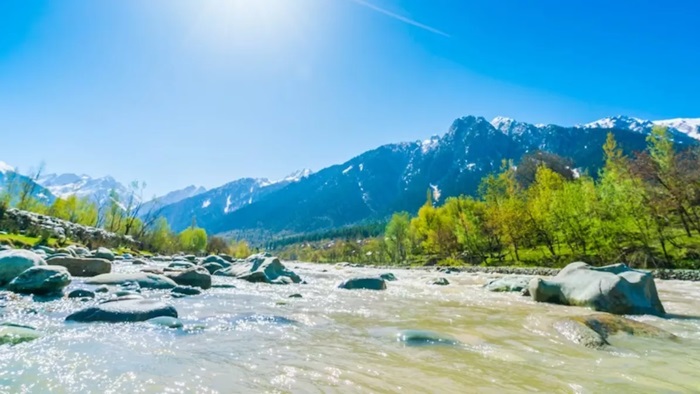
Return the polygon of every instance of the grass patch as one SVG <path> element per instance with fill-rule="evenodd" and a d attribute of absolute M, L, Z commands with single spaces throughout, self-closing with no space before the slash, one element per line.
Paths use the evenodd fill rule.
<path fill-rule="evenodd" d="M 22 248 L 30 248 L 40 243 L 40 237 L 34 237 L 18 234 L 6 234 L 4 235 L 0 234 L 0 244 L 10 244 L 15 247 Z M 53 247 L 58 247 L 58 239 L 54 238 L 48 238 L 48 246 Z"/>

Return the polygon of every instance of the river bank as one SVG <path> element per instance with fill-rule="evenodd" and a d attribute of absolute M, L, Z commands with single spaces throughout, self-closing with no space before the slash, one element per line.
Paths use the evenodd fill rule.
<path fill-rule="evenodd" d="M 197 288 L 197 294 L 181 296 L 175 290 L 126 281 L 105 285 L 95 283 L 95 278 L 73 277 L 62 298 L 0 293 L 1 321 L 34 328 L 37 337 L 15 345 L 0 345 L 0 392 L 193 392 L 210 393 L 243 392 L 425 392 L 462 393 L 466 391 L 513 393 L 529 391 L 591 393 L 598 392 L 690 392 L 700 389 L 697 356 L 700 349 L 700 282 L 657 280 L 657 287 L 669 317 L 633 316 L 634 321 L 649 324 L 672 335 L 674 340 L 625 335 L 608 338 L 611 345 L 597 350 L 571 341 L 557 326 L 558 322 L 590 315 L 591 309 L 540 303 L 516 293 L 489 292 L 483 287 L 496 273 L 449 270 L 362 267 L 291 262 L 282 262 L 302 280 L 284 285 L 255 283 L 230 276 L 212 275 L 209 288 Z M 106 323 L 69 320 L 78 312 L 105 304 L 117 297 L 163 304 L 177 311 L 176 321 Z M 112 275 L 140 275 L 145 270 L 167 273 L 172 266 L 189 267 L 181 255 L 177 260 L 124 258 L 111 261 Z M 355 277 L 374 277 L 391 273 L 393 278 L 383 291 L 339 289 L 339 283 Z M 80 291 L 91 292 L 95 298 L 67 296 Z M 435 285 L 438 278 L 448 278 L 448 285 Z"/>
<path fill-rule="evenodd" d="M 389 270 L 398 268 L 411 270 L 430 271 L 434 271 L 448 273 L 480 273 L 485 274 L 508 275 L 545 276 L 554 276 L 558 274 L 561 269 L 557 268 L 539 267 L 519 267 L 497 266 L 492 267 L 478 266 L 453 266 L 455 267 L 418 266 L 366 265 L 353 263 L 335 263 L 344 266 L 373 268 L 383 270 Z M 700 281 L 700 270 L 676 269 L 653 269 L 649 270 L 644 270 L 652 273 L 655 278 L 665 280 L 694 281 L 692 282 Z"/>

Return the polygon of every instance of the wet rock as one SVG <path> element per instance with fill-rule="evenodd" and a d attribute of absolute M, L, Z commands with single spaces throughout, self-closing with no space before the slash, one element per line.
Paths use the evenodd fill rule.
<path fill-rule="evenodd" d="M 450 284 L 450 283 L 446 278 L 442 277 L 441 277 L 434 280 L 433 280 L 431 284 L 434 285 L 445 286 Z"/>
<path fill-rule="evenodd" d="M 141 259 L 136 259 L 132 261 L 132 265 L 147 265 L 147 262 Z"/>
<path fill-rule="evenodd" d="M 610 345 L 608 340 L 612 336 L 623 334 L 639 337 L 654 338 L 673 340 L 678 339 L 675 335 L 666 331 L 649 324 L 606 313 L 597 313 L 592 315 L 571 317 L 562 320 L 555 323 L 555 328 L 564 336 L 572 342 L 583 345 L 590 348 L 601 348 Z"/>
<path fill-rule="evenodd" d="M 216 271 L 216 275 L 229 276 L 255 283 L 277 283 L 275 284 L 290 283 L 285 279 L 279 279 L 284 277 L 288 278 L 292 283 L 300 283 L 301 279 L 298 275 L 284 266 L 278 258 L 261 258 L 257 256 L 251 261 L 247 261 L 233 264 L 228 268 L 222 270 Z"/>
<path fill-rule="evenodd" d="M 0 286 L 4 286 L 27 269 L 36 266 L 45 266 L 46 263 L 42 257 L 31 251 L 18 249 L 20 250 L 9 250 L 0 252 Z"/>
<path fill-rule="evenodd" d="M 0 345 L 8 344 L 12 345 L 33 340 L 43 336 L 40 332 L 33 328 L 28 326 L 17 325 L 12 323 L 0 323 Z"/>
<path fill-rule="evenodd" d="M 208 262 L 210 263 L 206 263 L 202 264 L 202 268 L 206 269 L 210 274 L 214 274 L 215 272 L 224 268 L 222 265 L 214 262 Z"/>
<path fill-rule="evenodd" d="M 67 297 L 70 298 L 95 298 L 95 293 L 91 291 L 83 289 L 76 289 L 68 293 Z"/>
<path fill-rule="evenodd" d="M 386 282 L 383 278 L 379 277 L 360 277 L 349 279 L 341 283 L 338 287 L 345 289 L 357 289 L 380 290 L 385 290 L 387 287 Z"/>
<path fill-rule="evenodd" d="M 36 266 L 29 268 L 13 279 L 8 286 L 8 290 L 18 293 L 44 295 L 60 293 L 71 281 L 71 277 L 66 268 L 59 266 L 47 265 L 45 266 Z"/>
<path fill-rule="evenodd" d="M 95 293 L 108 293 L 109 291 L 109 287 L 105 285 L 101 285 L 103 286 L 98 286 L 98 287 L 94 289 Z"/>
<path fill-rule="evenodd" d="M 486 290 L 494 292 L 522 292 L 523 290 L 528 288 L 530 282 L 533 278 L 530 276 L 509 275 L 500 278 L 494 279 L 488 282 L 484 287 Z"/>
<path fill-rule="evenodd" d="M 95 253 L 95 257 L 103 259 L 110 261 L 114 261 L 115 257 L 114 253 L 109 249 L 104 247 L 99 247 Z"/>
<path fill-rule="evenodd" d="M 162 316 L 154 318 L 145 321 L 148 323 L 154 325 L 169 328 L 175 329 L 184 327 L 182 321 L 174 317 L 166 316 Z"/>
<path fill-rule="evenodd" d="M 112 265 L 108 260 L 99 258 L 87 258 L 65 257 L 59 257 L 57 258 L 53 258 L 49 260 L 51 264 L 65 267 L 69 271 L 71 275 L 79 277 L 90 277 L 102 274 L 111 273 Z"/>
<path fill-rule="evenodd" d="M 90 278 L 85 281 L 86 284 L 99 285 L 118 285 L 123 284 L 126 282 L 137 282 L 141 288 L 148 289 L 170 289 L 176 287 L 177 285 L 173 280 L 165 276 L 145 273 L 111 273 L 100 275 Z"/>
<path fill-rule="evenodd" d="M 546 280 L 539 278 L 532 279 L 528 287 L 531 296 L 535 301 L 577 306 L 589 307 L 595 310 L 617 314 L 643 314 L 664 315 L 665 311 L 658 296 L 653 277 L 650 273 L 631 269 L 623 264 L 619 264 L 597 268 L 581 262 L 570 264 L 552 279 Z"/>
<path fill-rule="evenodd" d="M 171 293 L 174 294 L 178 294 L 188 296 L 193 295 L 197 295 L 201 294 L 201 290 L 198 289 L 193 287 L 185 286 L 178 286 L 172 289 L 171 288 Z"/>
<path fill-rule="evenodd" d="M 235 289 L 236 287 L 235 285 L 229 284 L 215 284 L 211 286 L 213 287 L 211 288 L 216 288 L 231 289 Z"/>
<path fill-rule="evenodd" d="M 393 273 L 384 273 L 380 275 L 381 278 L 387 281 L 396 281 L 397 279 Z"/>
<path fill-rule="evenodd" d="M 420 346 L 443 345 L 455 346 L 460 344 L 460 342 L 451 336 L 427 330 L 403 330 L 397 334 L 397 340 L 404 343 L 409 346 Z"/>
<path fill-rule="evenodd" d="M 178 284 L 186 286 L 199 287 L 203 289 L 209 289 L 211 286 L 211 276 L 207 270 L 198 266 L 194 266 L 183 271 L 167 272 L 164 274 Z"/>
<path fill-rule="evenodd" d="M 66 317 L 66 321 L 85 322 L 133 322 L 144 321 L 163 316 L 177 318 L 178 314 L 175 308 L 162 302 L 153 300 L 141 299 L 128 299 L 116 298 L 76 312 Z"/>
<path fill-rule="evenodd" d="M 220 265 L 225 268 L 226 267 L 228 267 L 232 264 L 222 257 L 217 255 L 210 255 L 205 258 L 202 262 L 202 264 L 213 263 L 219 264 Z"/>
<path fill-rule="evenodd" d="M 183 269 L 187 269 L 195 267 L 195 264 L 191 263 L 192 262 L 178 261 L 174 261 L 168 265 L 168 268 Z"/>
<path fill-rule="evenodd" d="M 118 290 L 113 293 L 115 297 L 122 298 L 122 297 L 133 296 L 139 296 L 139 298 L 143 298 L 139 293 L 133 290 Z"/>
<path fill-rule="evenodd" d="M 43 245 L 38 245 L 33 248 L 36 251 L 40 250 L 47 254 L 51 255 L 56 253 L 56 250 L 53 248 Z"/>
<path fill-rule="evenodd" d="M 297 294 L 292 294 L 287 297 L 289 298 L 300 298 L 304 297 L 300 294 L 296 293 Z"/>

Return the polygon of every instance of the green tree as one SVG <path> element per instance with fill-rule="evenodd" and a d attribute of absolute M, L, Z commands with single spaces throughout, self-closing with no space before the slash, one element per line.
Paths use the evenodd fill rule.
<path fill-rule="evenodd" d="M 409 234 L 410 216 L 407 212 L 400 212 L 393 215 L 386 228 L 385 235 L 385 240 L 388 250 L 388 252 L 395 263 L 398 263 L 406 261 L 410 244 Z"/>
<path fill-rule="evenodd" d="M 198 253 L 202 252 L 206 248 L 207 242 L 207 235 L 205 230 L 201 228 L 190 227 L 179 234 L 179 244 L 182 250 L 193 253 Z"/>

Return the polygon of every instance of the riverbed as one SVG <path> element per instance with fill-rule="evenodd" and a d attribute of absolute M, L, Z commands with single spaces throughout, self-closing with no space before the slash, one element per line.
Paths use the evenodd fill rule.
<path fill-rule="evenodd" d="M 656 281 L 660 297 L 672 319 L 649 316 L 632 317 L 678 335 L 678 341 L 621 336 L 610 339 L 612 346 L 603 350 L 591 349 L 570 342 L 552 327 L 560 318 L 589 314 L 589 309 L 536 303 L 516 293 L 491 293 L 480 287 L 493 275 L 396 269 L 390 270 L 398 280 L 389 282 L 385 291 L 336 289 L 339 282 L 346 278 L 381 274 L 389 270 L 285 262 L 309 284 L 287 285 L 254 284 L 225 277 L 213 277 L 215 284 L 230 284 L 236 288 L 212 288 L 197 296 L 171 299 L 168 291 L 143 291 L 145 298 L 165 299 L 176 308 L 185 328 L 173 329 L 142 323 L 65 323 L 65 316 L 92 303 L 70 298 L 37 302 L 27 297 L 2 301 L 2 321 L 30 325 L 45 333 L 40 339 L 12 346 L 0 346 L 0 392 L 23 393 L 104 393 L 363 392 L 514 393 L 529 392 L 595 393 L 604 392 L 700 392 L 700 316 L 700 282 Z M 414 345 L 398 340 L 397 335 L 405 329 L 428 330 L 453 338 L 455 342 Z M 139 267 L 117 262 L 116 272 L 138 271 Z M 429 284 L 440 275 L 450 281 L 446 287 Z M 91 289 L 79 277 L 68 287 Z"/>

